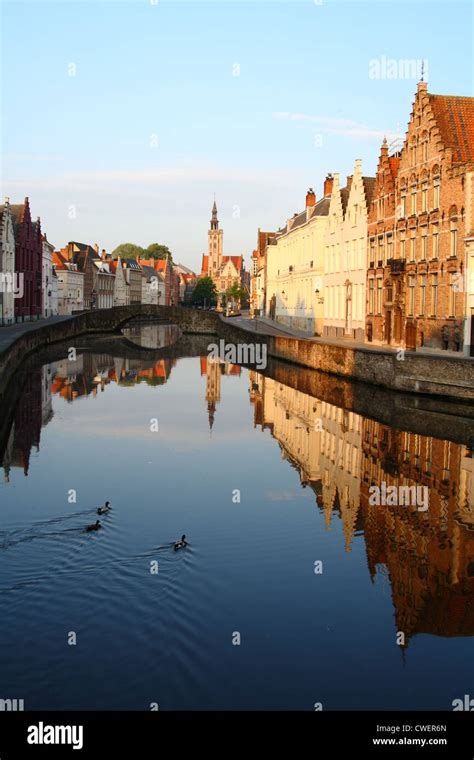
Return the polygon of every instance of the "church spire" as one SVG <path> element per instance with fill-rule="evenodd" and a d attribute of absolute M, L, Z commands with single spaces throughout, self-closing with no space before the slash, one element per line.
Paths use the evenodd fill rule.
<path fill-rule="evenodd" d="M 211 223 L 211 229 L 213 229 L 217 230 L 219 224 L 217 216 L 217 208 L 215 199 L 214 197 L 214 201 L 212 211 L 212 215 L 210 225 Z"/>

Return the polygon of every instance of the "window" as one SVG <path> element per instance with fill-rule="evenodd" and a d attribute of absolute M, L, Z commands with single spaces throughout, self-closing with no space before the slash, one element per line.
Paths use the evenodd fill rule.
<path fill-rule="evenodd" d="M 432 233 L 432 259 L 438 259 L 439 255 L 439 229 L 438 225 L 434 225 Z"/>
<path fill-rule="evenodd" d="M 374 279 L 372 278 L 370 279 L 369 280 L 369 314 L 373 314 L 375 309 L 374 298 Z"/>
<path fill-rule="evenodd" d="M 439 274 L 435 273 L 431 275 L 431 316 L 437 316 L 438 294 L 438 275 Z"/>
<path fill-rule="evenodd" d="M 428 158 L 428 138 L 429 137 L 425 136 L 424 141 L 422 145 L 422 160 L 427 162 Z"/>
<path fill-rule="evenodd" d="M 393 239 L 391 234 L 390 233 L 387 237 L 387 260 L 388 260 L 392 259 L 393 255 Z"/>
<path fill-rule="evenodd" d="M 382 312 L 382 279 L 378 277 L 377 282 L 377 314 L 381 314 Z"/>
<path fill-rule="evenodd" d="M 410 261 L 413 262 L 416 260 L 416 238 L 413 234 L 410 240 Z"/>
<path fill-rule="evenodd" d="M 377 263 L 379 267 L 383 265 L 384 257 L 384 238 L 385 237 L 381 236 L 378 239 L 378 259 Z"/>
<path fill-rule="evenodd" d="M 419 281 L 420 287 L 420 302 L 419 315 L 424 317 L 426 308 L 426 290 L 427 278 L 426 274 L 422 274 Z"/>
<path fill-rule="evenodd" d="M 406 215 L 406 191 L 404 188 L 402 191 L 400 205 L 400 215 L 403 219 Z"/>
<path fill-rule="evenodd" d="M 457 234 L 458 236 L 457 227 L 457 218 L 453 217 L 450 221 L 450 256 L 456 257 L 457 253 Z"/>
<path fill-rule="evenodd" d="M 439 175 L 434 177 L 433 186 L 433 208 L 438 209 L 440 205 L 440 179 Z"/>
<path fill-rule="evenodd" d="M 421 260 L 424 261 L 427 259 L 428 247 L 428 241 L 427 228 L 422 229 L 422 236 L 421 241 L 422 245 L 421 254 Z"/>
<path fill-rule="evenodd" d="M 370 239 L 370 260 L 369 264 L 372 268 L 374 266 L 375 258 L 375 238 Z"/>
<path fill-rule="evenodd" d="M 425 474 L 430 476 L 432 471 L 432 438 L 430 437 L 426 439 L 426 445 L 425 468 Z"/>
<path fill-rule="evenodd" d="M 413 184 L 411 188 L 411 214 L 415 214 L 416 212 L 416 184 Z"/>
<path fill-rule="evenodd" d="M 415 433 L 414 440 L 414 463 L 416 468 L 420 470 L 420 461 L 421 443 L 421 439 L 419 435 Z"/>
<path fill-rule="evenodd" d="M 425 180 L 422 185 L 422 211 L 424 212 L 428 210 L 428 182 L 429 181 Z"/>
<path fill-rule="evenodd" d="M 409 296 L 408 303 L 408 314 L 413 317 L 415 310 L 415 293 L 416 279 L 414 275 L 410 275 L 408 279 L 408 292 Z"/>
<path fill-rule="evenodd" d="M 456 292 L 459 287 L 458 281 L 458 277 L 457 273 L 449 272 L 449 290 L 448 317 L 455 317 L 456 303 Z"/>
<path fill-rule="evenodd" d="M 406 246 L 405 233 L 402 233 L 400 239 L 400 257 L 401 259 L 405 259 L 406 253 Z"/>

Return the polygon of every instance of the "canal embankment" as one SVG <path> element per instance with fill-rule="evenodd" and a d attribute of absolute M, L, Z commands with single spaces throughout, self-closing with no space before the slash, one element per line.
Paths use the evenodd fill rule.
<path fill-rule="evenodd" d="M 474 404 L 474 362 L 473 358 L 426 354 L 375 347 L 311 340 L 286 334 L 273 334 L 264 326 L 257 332 L 244 321 L 239 323 L 222 319 L 218 313 L 179 307 L 140 305 L 114 307 L 110 309 L 85 312 L 76 316 L 4 328 L 0 329 L 0 398 L 11 376 L 18 368 L 25 357 L 46 346 L 69 340 L 72 347 L 79 336 L 117 332 L 126 321 L 136 317 L 165 319 L 180 326 L 184 336 L 189 334 L 215 336 L 232 343 L 265 343 L 268 356 L 288 363 L 391 390 L 465 402 Z"/>

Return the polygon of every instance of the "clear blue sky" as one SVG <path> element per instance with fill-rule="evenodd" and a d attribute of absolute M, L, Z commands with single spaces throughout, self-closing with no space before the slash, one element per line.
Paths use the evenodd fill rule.
<path fill-rule="evenodd" d="M 320 5 L 311 0 L 232 2 L 137 1 L 131 2 L 2 2 L 2 193 L 17 202 L 28 194 L 34 216 L 40 215 L 48 237 L 58 248 L 71 239 L 94 243 L 111 250 L 121 242 L 166 242 L 181 262 L 197 268 L 204 250 L 214 191 L 217 199 L 226 253 L 249 256 L 255 244 L 257 228 L 273 230 L 303 206 L 307 187 L 312 186 L 319 197 L 326 172 L 352 173 L 355 158 L 362 158 L 364 174 L 373 175 L 383 134 L 405 131 L 418 78 L 376 79 L 369 77 L 370 60 L 426 59 L 429 91 L 472 96 L 472 4 L 451 2 L 345 2 L 326 0 Z M 76 65 L 76 76 L 68 76 L 68 65 Z M 158 147 L 151 147 L 152 136 L 157 135 Z M 76 218 L 69 218 L 70 207 L 75 206 Z"/>

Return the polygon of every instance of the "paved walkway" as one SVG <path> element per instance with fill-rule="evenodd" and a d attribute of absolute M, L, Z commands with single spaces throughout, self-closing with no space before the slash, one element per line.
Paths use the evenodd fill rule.
<path fill-rule="evenodd" d="M 4 326 L 0 326 L 0 353 L 4 352 L 18 338 L 25 333 L 39 329 L 41 327 L 63 321 L 72 318 L 68 315 L 66 316 L 55 316 L 44 319 Z"/>
<path fill-rule="evenodd" d="M 311 336 L 306 333 L 275 322 L 266 317 L 260 317 L 251 320 L 248 316 L 243 315 L 236 317 L 221 317 L 222 321 L 235 325 L 253 334 L 274 336 L 293 337 L 317 343 L 335 345 L 383 353 L 396 353 L 400 348 L 393 346 L 385 346 L 369 344 L 341 338 L 324 338 Z M 46 319 L 0 327 L 0 353 L 4 352 L 19 337 L 26 332 L 33 331 L 41 327 L 74 318 L 68 315 L 50 317 Z M 457 352 L 425 349 L 414 352 L 405 352 L 429 356 L 440 356 L 444 358 L 450 358 L 465 359 L 474 362 L 474 357 L 468 357 Z"/>
<path fill-rule="evenodd" d="M 237 326 L 252 333 L 263 335 L 293 337 L 317 343 L 333 345 L 383 353 L 396 353 L 402 347 L 372 344 L 350 339 L 319 337 L 312 336 L 305 332 L 297 330 L 285 325 L 281 325 L 267 317 L 259 317 L 255 319 L 251 319 L 243 315 L 243 316 L 227 318 L 222 317 L 223 321 Z M 421 356 L 436 356 L 447 358 L 467 359 L 474 362 L 474 357 L 469 357 L 456 351 L 440 351 L 433 349 L 420 349 L 416 351 L 405 350 L 405 353 Z"/>

